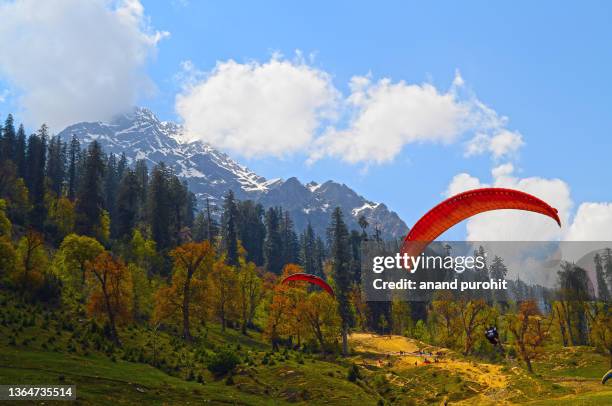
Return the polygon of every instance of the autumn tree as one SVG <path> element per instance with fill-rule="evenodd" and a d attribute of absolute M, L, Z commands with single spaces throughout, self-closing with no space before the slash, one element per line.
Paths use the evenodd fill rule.
<path fill-rule="evenodd" d="M 0 198 L 0 277 L 4 276 L 5 274 L 14 270 L 16 258 L 16 254 L 12 242 L 12 223 L 6 215 L 6 202 Z"/>
<path fill-rule="evenodd" d="M 356 322 L 356 326 L 362 330 L 366 330 L 368 325 L 368 321 L 370 314 L 370 310 L 366 301 L 363 296 L 359 284 L 353 283 L 350 295 L 350 299 L 352 306 L 355 310 Z"/>
<path fill-rule="evenodd" d="M 599 349 L 608 353 L 609 357 L 610 368 L 612 369 L 612 314 L 609 303 L 596 302 L 590 306 L 587 313 L 589 317 L 591 340 L 592 344 Z"/>
<path fill-rule="evenodd" d="M 471 351 L 474 345 L 476 336 L 476 332 L 479 327 L 483 326 L 487 319 L 486 314 L 487 306 L 484 300 L 470 300 L 468 301 L 462 301 L 458 303 L 458 311 L 459 321 L 465 336 L 464 349 L 464 354 L 468 355 Z"/>
<path fill-rule="evenodd" d="M 304 317 L 300 309 L 300 305 L 305 302 L 308 294 L 308 283 L 305 282 L 293 281 L 284 292 L 288 300 L 286 304 L 288 307 L 285 312 L 285 316 L 284 323 L 281 324 L 281 333 L 296 338 L 298 347 L 302 343 L 302 339 L 306 332 L 306 327 Z M 305 270 L 300 266 L 295 264 L 287 264 L 283 269 L 281 280 L 295 273 L 301 273 Z"/>
<path fill-rule="evenodd" d="M 97 318 L 104 318 L 109 322 L 111 338 L 117 345 L 121 345 L 117 331 L 117 325 L 131 319 L 132 289 L 132 284 L 131 275 L 124 263 L 119 259 L 115 259 L 110 252 L 105 251 L 100 254 L 92 261 L 87 261 L 86 265 L 87 273 L 87 281 L 92 287 L 92 292 L 89 298 L 88 309 L 89 314 Z"/>
<path fill-rule="evenodd" d="M 74 231 L 75 223 L 75 204 L 66 197 L 52 198 L 49 199 L 48 210 L 48 220 L 50 224 L 52 224 L 56 232 L 56 236 L 61 240 Z"/>
<path fill-rule="evenodd" d="M 549 335 L 549 331 L 551 322 L 547 322 L 540 312 L 535 301 L 529 300 L 521 303 L 519 307 L 518 314 L 509 316 L 508 321 L 508 328 L 514 336 L 514 344 L 518 353 L 527 366 L 528 372 L 533 372 L 531 360 L 535 358 L 544 342 Z"/>
<path fill-rule="evenodd" d="M 190 329 L 190 308 L 193 288 L 192 283 L 194 276 L 201 281 L 205 281 L 207 274 L 211 271 L 214 257 L 214 251 L 209 242 L 206 241 L 198 243 L 192 242 L 181 245 L 170 252 L 174 262 L 174 269 L 173 282 L 177 274 L 181 274 L 182 285 L 180 294 L 182 299 L 181 305 L 183 326 L 183 336 L 186 340 L 191 341 L 192 337 Z M 197 287 L 201 288 L 203 284 L 199 283 Z"/>
<path fill-rule="evenodd" d="M 42 280 L 43 275 L 46 271 L 48 263 L 48 257 L 44 247 L 44 241 L 41 234 L 29 228 L 20 240 L 17 247 L 17 270 L 16 279 L 17 285 L 23 294 L 28 290 L 37 287 Z"/>
<path fill-rule="evenodd" d="M 310 329 L 311 332 L 319 344 L 322 350 L 325 350 L 327 343 L 334 341 L 340 335 L 341 329 L 341 320 L 337 311 L 337 305 L 332 297 L 326 292 L 317 291 L 308 295 L 307 299 L 298 303 L 297 311 Z"/>
<path fill-rule="evenodd" d="M 432 303 L 432 312 L 437 315 L 436 320 L 440 330 L 439 334 L 441 343 L 448 347 L 453 347 L 458 341 L 457 332 L 460 328 L 458 324 L 460 311 L 458 303 L 454 301 L 451 292 L 445 292 L 438 295 Z"/>
<path fill-rule="evenodd" d="M 126 256 L 130 261 L 135 263 L 140 267 L 144 269 L 147 273 L 150 272 L 153 265 L 158 259 L 158 255 L 156 249 L 156 242 L 150 239 L 145 239 L 139 230 L 134 230 L 132 233 L 132 237 L 127 250 Z"/>
<path fill-rule="evenodd" d="M 281 333 L 284 329 L 283 324 L 287 318 L 291 308 L 289 297 L 286 293 L 291 288 L 287 285 L 284 284 L 278 285 L 273 288 L 273 294 L 271 298 L 270 303 L 267 309 L 267 319 L 264 334 L 271 343 L 274 350 L 277 350 L 280 339 Z"/>
<path fill-rule="evenodd" d="M 214 262 L 213 269 L 209 276 L 210 281 L 214 312 L 216 316 L 221 324 L 221 330 L 225 331 L 228 321 L 237 315 L 237 308 L 236 304 L 237 292 L 237 287 L 236 283 L 237 275 L 234 268 L 226 263 L 225 256 L 221 256 L 218 260 Z"/>
<path fill-rule="evenodd" d="M 241 324 L 241 330 L 242 334 L 246 334 L 248 325 L 252 323 L 256 308 L 261 298 L 261 293 L 262 283 L 256 271 L 256 265 L 252 262 L 248 262 L 242 256 L 239 260 L 239 265 L 237 278 L 238 286 L 238 302 Z"/>
<path fill-rule="evenodd" d="M 6 205 L 5 208 L 6 215 L 10 217 L 15 224 L 25 224 L 27 214 L 31 207 L 29 200 L 29 192 L 25 184 L 23 179 L 19 177 L 16 166 L 10 161 L 0 161 L 0 199 L 4 200 Z"/>
<path fill-rule="evenodd" d="M 87 268 L 87 263 L 93 260 L 104 251 L 104 247 L 95 239 L 90 237 L 73 234 L 69 234 L 62 242 L 59 249 L 54 258 L 53 265 L 54 268 L 64 282 L 66 289 L 66 296 L 74 295 L 81 299 L 85 296 L 84 292 L 86 280 Z"/>

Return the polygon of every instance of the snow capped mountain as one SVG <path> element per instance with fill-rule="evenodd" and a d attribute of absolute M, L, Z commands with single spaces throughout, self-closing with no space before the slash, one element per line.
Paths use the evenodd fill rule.
<path fill-rule="evenodd" d="M 201 203 L 207 197 L 217 203 L 230 188 L 238 199 L 250 199 L 260 202 L 264 207 L 281 206 L 291 214 L 297 230 L 301 230 L 310 222 L 318 234 L 324 235 L 333 208 L 341 206 L 350 229 L 358 229 L 357 219 L 363 214 L 372 226 L 377 225 L 385 237 L 401 237 L 409 230 L 403 221 L 383 204 L 369 201 L 345 185 L 330 181 L 319 185 L 313 182 L 304 185 L 296 178 L 268 180 L 236 162 L 232 158 L 201 141 L 187 142 L 181 140 L 181 126 L 172 122 L 160 121 L 149 109 L 135 108 L 132 112 L 117 117 L 109 123 L 99 122 L 82 122 L 69 126 L 58 135 L 68 141 L 74 133 L 84 146 L 97 139 L 107 153 L 125 154 L 130 164 L 143 158 L 150 167 L 162 161 L 172 168 L 178 176 L 186 180 L 190 189 Z"/>

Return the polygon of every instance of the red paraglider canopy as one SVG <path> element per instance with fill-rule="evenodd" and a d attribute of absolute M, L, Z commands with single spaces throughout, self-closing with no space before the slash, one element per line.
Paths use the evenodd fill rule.
<path fill-rule="evenodd" d="M 291 281 L 303 281 L 320 286 L 322 288 L 326 291 L 333 297 L 335 297 L 334 292 L 330 285 L 318 276 L 306 273 L 297 273 L 290 275 L 285 278 L 281 281 L 281 285 Z"/>
<path fill-rule="evenodd" d="M 557 210 L 541 200 L 530 194 L 516 190 L 503 188 L 482 188 L 464 192 L 451 197 L 440 203 L 429 211 L 417 221 L 406 237 L 400 253 L 416 257 L 423 251 L 430 242 L 454 225 L 470 217 L 483 212 L 502 209 L 514 209 L 539 213 L 552 218 L 561 226 Z"/>

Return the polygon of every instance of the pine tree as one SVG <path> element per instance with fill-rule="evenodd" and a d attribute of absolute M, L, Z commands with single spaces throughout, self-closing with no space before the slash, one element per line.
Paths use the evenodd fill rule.
<path fill-rule="evenodd" d="M 360 283 L 361 281 L 361 243 L 363 239 L 363 233 L 360 233 L 356 230 L 351 230 L 349 239 L 351 251 L 351 277 L 355 282 Z"/>
<path fill-rule="evenodd" d="M 117 164 L 117 177 L 119 182 L 120 182 L 124 175 L 126 170 L 128 167 L 127 160 L 126 156 L 124 152 L 122 152 L 119 160 Z"/>
<path fill-rule="evenodd" d="M 253 262 L 260 267 L 264 262 L 263 255 L 263 248 L 265 237 L 265 226 L 263 220 L 264 211 L 262 206 L 250 200 L 237 202 L 237 219 L 236 224 L 238 237 L 247 253 L 246 258 L 248 262 Z"/>
<path fill-rule="evenodd" d="M 611 290 L 612 288 L 612 249 L 608 248 L 606 248 L 603 257 L 605 276 L 607 280 L 607 282 L 610 287 Z"/>
<path fill-rule="evenodd" d="M 282 248 L 281 252 L 283 264 L 284 265 L 292 263 L 295 264 L 299 264 L 299 242 L 296 234 L 294 230 L 294 224 L 290 216 L 289 212 L 285 211 L 281 216 L 280 229 Z"/>
<path fill-rule="evenodd" d="M 212 215 L 212 210 L 208 196 L 206 199 L 206 205 L 205 209 L 206 217 L 206 239 L 211 242 L 217 237 L 219 231 L 218 228 L 219 228 Z"/>
<path fill-rule="evenodd" d="M 351 283 L 350 267 L 351 257 L 349 242 L 349 234 L 340 208 L 336 207 L 332 214 L 331 223 L 328 229 L 328 233 L 331 241 L 331 249 L 332 271 L 336 289 L 336 294 L 339 312 L 342 322 L 342 345 L 343 355 L 348 355 L 348 331 L 352 321 L 352 312 L 349 298 Z"/>
<path fill-rule="evenodd" d="M 26 164 L 27 166 L 26 157 L 26 136 L 24 128 L 21 123 L 17 132 L 17 136 L 14 154 L 14 162 L 16 166 L 18 176 L 25 179 L 26 173 Z"/>
<path fill-rule="evenodd" d="M 362 236 L 364 240 L 367 240 L 367 233 L 366 231 L 369 225 L 369 223 L 364 215 L 361 215 L 358 220 L 358 223 L 362 231 Z"/>
<path fill-rule="evenodd" d="M 147 202 L 149 179 L 149 175 L 147 166 L 145 161 L 141 159 L 136 161 L 135 167 L 134 171 L 139 185 L 139 210 L 138 221 L 144 221 L 147 216 Z"/>
<path fill-rule="evenodd" d="M 101 224 L 103 205 L 103 179 L 105 167 L 103 153 L 99 143 L 94 140 L 89 146 L 86 154 L 83 160 L 83 175 L 80 182 L 77 194 L 76 213 L 76 222 L 75 227 L 78 234 L 96 237 Z"/>
<path fill-rule="evenodd" d="M 171 223 L 171 207 L 169 187 L 169 170 L 163 162 L 154 167 L 151 173 L 151 178 L 148 187 L 147 203 L 148 211 L 148 221 L 151 226 L 151 231 L 152 237 L 161 251 L 171 247 L 172 242 L 170 229 Z"/>
<path fill-rule="evenodd" d="M 264 252 L 265 266 L 268 271 L 278 275 L 280 275 L 284 264 L 282 256 L 282 242 L 279 227 L 280 222 L 279 217 L 279 210 L 271 206 L 266 213 L 266 239 L 264 243 Z"/>
<path fill-rule="evenodd" d="M 314 274 L 318 276 L 323 276 L 318 274 L 316 252 L 316 238 L 313 229 L 309 221 L 305 230 L 302 234 L 300 239 L 301 241 L 301 262 L 303 265 L 305 273 Z"/>
<path fill-rule="evenodd" d="M 62 196 L 62 191 L 65 175 L 66 157 L 65 155 L 66 151 L 59 137 L 55 136 L 50 139 L 48 148 L 47 161 L 47 175 L 50 190 L 58 197 Z"/>
<path fill-rule="evenodd" d="M 130 238 L 137 219 L 138 211 L 138 193 L 139 187 L 135 172 L 128 168 L 125 172 L 123 177 L 119 185 L 117 195 L 116 234 L 116 238 Z"/>
<path fill-rule="evenodd" d="M 316 239 L 315 250 L 315 274 L 322 277 L 324 274 L 324 262 L 326 257 L 326 253 L 325 244 L 323 240 L 319 235 Z"/>
<path fill-rule="evenodd" d="M 77 182 L 77 171 L 81 154 L 80 143 L 75 134 L 71 140 L 69 149 L 68 154 L 68 166 L 67 183 L 68 181 L 67 190 L 67 195 L 70 200 L 74 200 L 76 196 L 76 192 L 78 187 Z"/>
<path fill-rule="evenodd" d="M 508 270 L 502 258 L 496 255 L 489 266 L 489 272 L 490 278 L 495 279 L 500 279 L 505 280 L 506 275 Z M 492 292 L 492 295 L 497 302 L 507 303 L 508 299 L 507 293 L 504 291 L 497 292 Z"/>
<path fill-rule="evenodd" d="M 179 244 L 184 241 L 179 241 L 183 228 L 183 227 L 191 225 L 193 221 L 193 212 L 194 208 L 190 193 L 186 184 L 183 183 L 172 173 L 169 179 L 169 188 L 171 208 L 171 223 L 173 234 L 176 238 L 175 244 Z"/>
<path fill-rule="evenodd" d="M 45 193 L 45 175 L 46 153 L 46 146 L 48 134 L 48 127 L 43 124 L 36 135 L 30 136 L 28 140 L 27 155 L 28 164 L 26 174 L 26 185 L 28 188 L 30 200 L 32 207 L 30 214 L 30 223 L 36 230 L 42 230 L 46 214 L 46 209 L 44 201 Z"/>
<path fill-rule="evenodd" d="M 14 120 L 12 114 L 8 114 L 2 132 L 3 132 L 2 143 L 1 147 L 0 156 L 2 160 L 14 160 L 14 156 L 16 140 L 16 136 L 14 124 Z"/>
<path fill-rule="evenodd" d="M 600 301 L 607 302 L 610 300 L 610 293 L 606 282 L 604 273 L 604 269 L 601 256 L 597 253 L 594 257 L 595 268 L 596 274 L 596 278 L 598 289 L 597 287 L 598 294 L 597 296 Z"/>
<path fill-rule="evenodd" d="M 238 239 L 236 227 L 237 213 L 237 208 L 233 191 L 229 190 L 224 199 L 223 212 L 223 241 L 225 249 L 227 253 L 227 263 L 234 266 L 238 264 Z"/>
<path fill-rule="evenodd" d="M 117 171 L 117 162 L 115 154 L 111 153 L 108 157 L 105 167 L 103 186 L 104 206 L 110 217 L 111 221 L 111 235 L 116 236 L 116 204 L 117 192 L 119 181 Z"/>

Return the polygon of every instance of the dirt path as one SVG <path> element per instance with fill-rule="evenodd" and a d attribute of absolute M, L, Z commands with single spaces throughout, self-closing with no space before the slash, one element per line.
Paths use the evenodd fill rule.
<path fill-rule="evenodd" d="M 486 388 L 480 393 L 492 400 L 498 399 L 497 394 L 504 392 L 509 382 L 509 376 L 502 371 L 502 366 L 493 364 L 471 362 L 463 359 L 448 349 L 427 345 L 416 340 L 394 335 L 384 336 L 366 333 L 354 333 L 350 337 L 351 346 L 358 352 L 367 354 L 368 357 L 363 356 L 363 362 L 372 366 L 385 367 L 390 367 L 398 371 L 428 366 L 439 369 L 450 375 L 460 375 L 465 381 L 477 383 Z"/>

